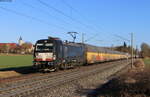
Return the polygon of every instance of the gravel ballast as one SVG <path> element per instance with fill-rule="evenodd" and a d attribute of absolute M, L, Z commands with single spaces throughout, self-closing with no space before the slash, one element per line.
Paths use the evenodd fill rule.
<path fill-rule="evenodd" d="M 107 78 L 124 68 L 127 66 L 124 65 L 119 65 L 116 67 L 111 68 L 111 70 L 106 70 L 89 76 L 75 80 L 53 88 L 43 90 L 39 92 L 39 91 L 34 93 L 31 95 L 26 95 L 29 97 L 87 97 L 87 94 L 89 94 L 89 92 L 93 92 L 92 90 L 103 84 L 107 82 L 108 80 Z"/>

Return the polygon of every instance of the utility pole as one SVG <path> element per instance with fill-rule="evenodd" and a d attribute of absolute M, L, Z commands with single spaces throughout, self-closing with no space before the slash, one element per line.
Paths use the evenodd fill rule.
<path fill-rule="evenodd" d="M 79 34 L 76 32 L 68 32 L 68 34 L 70 34 L 72 36 L 73 40 L 73 42 L 75 42 L 76 36 L 76 34 Z"/>
<path fill-rule="evenodd" d="M 114 46 L 112 43 L 111 48 L 112 51 L 114 47 Z"/>
<path fill-rule="evenodd" d="M 131 34 L 131 70 L 133 67 L 133 31 Z"/>
<path fill-rule="evenodd" d="M 84 43 L 84 33 L 82 33 L 82 43 Z"/>

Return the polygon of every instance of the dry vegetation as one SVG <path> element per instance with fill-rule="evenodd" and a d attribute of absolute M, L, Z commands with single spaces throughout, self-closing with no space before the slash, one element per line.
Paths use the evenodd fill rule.
<path fill-rule="evenodd" d="M 134 63 L 134 69 L 130 70 L 129 71 L 128 73 L 124 74 L 121 76 L 117 78 L 115 78 L 110 81 L 95 91 L 97 91 L 97 94 L 93 95 L 89 95 L 89 97 L 150 97 L 150 68 L 144 68 L 144 66 L 145 66 L 143 61 L 141 60 L 139 60 Z"/>
<path fill-rule="evenodd" d="M 19 76 L 22 75 L 14 71 L 1 71 L 0 74 L 0 79 L 3 78 L 7 78 L 15 76 Z"/>

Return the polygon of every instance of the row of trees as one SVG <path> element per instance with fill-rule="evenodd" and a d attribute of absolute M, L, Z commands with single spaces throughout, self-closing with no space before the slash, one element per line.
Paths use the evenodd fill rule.
<path fill-rule="evenodd" d="M 0 46 L 0 53 L 10 53 L 23 54 L 29 54 L 33 52 L 32 45 L 31 43 L 25 43 L 21 45 L 22 46 L 18 45 L 12 46 L 8 44 L 3 44 L 5 45 Z"/>
<path fill-rule="evenodd" d="M 145 57 L 150 57 L 150 45 L 146 44 L 147 43 L 142 43 L 141 47 L 141 51 L 139 51 L 139 50 L 134 48 L 133 50 L 134 54 L 139 55 L 141 57 L 147 58 Z M 118 51 L 127 53 L 131 54 L 131 46 L 126 46 L 128 45 L 124 42 L 125 43 L 121 46 L 114 47 L 113 49 Z"/>
<path fill-rule="evenodd" d="M 124 42 L 125 43 L 121 46 L 114 47 L 113 49 L 117 51 L 123 52 L 131 54 L 132 53 L 131 50 L 131 46 L 126 46 L 128 45 Z M 140 52 L 136 49 L 133 49 L 134 54 L 136 54 Z"/>

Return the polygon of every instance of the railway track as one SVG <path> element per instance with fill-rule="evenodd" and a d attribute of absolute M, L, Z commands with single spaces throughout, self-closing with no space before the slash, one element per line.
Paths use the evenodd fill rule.
<path fill-rule="evenodd" d="M 72 72 L 76 72 L 80 69 L 82 68 L 82 71 L 88 70 L 91 69 L 95 69 L 93 68 L 98 67 L 96 66 L 100 64 L 94 64 L 94 65 L 87 66 L 83 66 L 80 68 L 81 67 L 74 68 L 76 69 L 63 70 L 56 72 L 51 72 L 50 74 L 48 73 L 42 74 L 44 73 L 29 74 L 16 77 L 3 79 L 0 79 L 0 87 L 7 86 L 11 86 L 12 84 L 11 83 L 13 82 L 13 85 L 18 84 L 16 85 L 21 84 L 27 83 L 27 82 L 32 80 L 33 78 L 34 82 L 36 80 L 40 80 L 47 77 L 51 77 L 60 75 L 64 75 L 64 74 Z M 102 67 L 106 65 L 109 65 L 113 62 L 104 62 L 106 63 L 101 63 L 100 65 L 102 66 Z M 2 83 L 4 84 L 1 84 Z"/>
<path fill-rule="evenodd" d="M 27 81 L 35 80 L 33 81 L 37 80 L 41 80 L 41 79 L 55 76 L 64 75 L 71 72 L 76 72 L 80 69 L 79 68 L 81 69 L 79 66 L 78 68 L 72 69 L 67 70 L 63 70 L 56 72 L 47 73 L 43 74 L 40 73 L 36 74 L 30 74 L 17 77 L 12 78 L 8 79 L 10 78 L 5 79 L 1 79 L 0 82 L 0 87 L 11 86 L 13 81 L 13 85 L 23 84 L 29 82 Z M 82 68 L 83 72 L 84 70 L 88 70 L 96 67 L 96 64 L 92 66 L 87 67 L 89 66 L 82 66 Z M 108 62 L 104 64 L 101 64 L 101 66 L 112 64 Z M 4 84 L 1 84 L 2 83 Z"/>
<path fill-rule="evenodd" d="M 98 65 L 92 66 L 88 66 L 82 69 L 76 69 L 71 71 L 65 72 L 61 72 L 54 74 L 48 74 L 41 76 L 35 77 L 28 79 L 16 81 L 5 85 L 0 85 L 0 97 L 8 97 L 28 95 L 33 93 L 35 92 L 42 91 L 42 90 L 58 86 L 59 85 L 63 85 L 65 83 L 80 79 L 78 78 L 81 78 L 92 75 L 97 73 L 101 73 L 104 77 L 105 78 L 120 70 L 126 66 L 131 62 L 124 60 L 123 61 L 111 62 L 105 63 Z"/>

